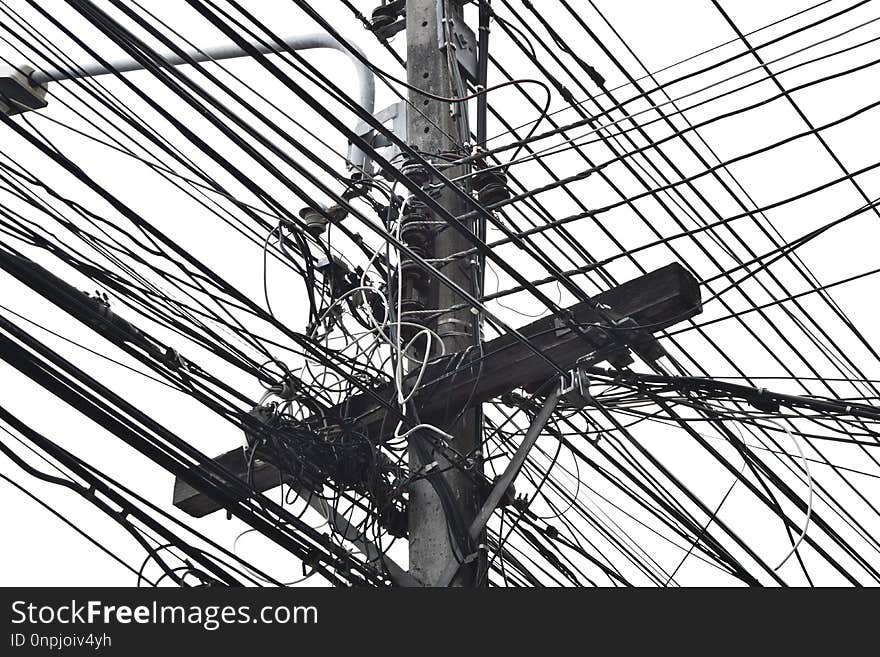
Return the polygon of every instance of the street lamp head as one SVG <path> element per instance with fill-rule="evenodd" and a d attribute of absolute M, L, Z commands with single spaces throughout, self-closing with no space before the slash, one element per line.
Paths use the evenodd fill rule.
<path fill-rule="evenodd" d="M 14 69 L 6 67 L 0 69 L 0 111 L 7 116 L 10 116 L 32 110 L 38 110 L 48 106 L 45 98 L 47 91 L 46 85 L 32 86 L 29 77 L 34 71 L 32 67 L 25 65 Z"/>

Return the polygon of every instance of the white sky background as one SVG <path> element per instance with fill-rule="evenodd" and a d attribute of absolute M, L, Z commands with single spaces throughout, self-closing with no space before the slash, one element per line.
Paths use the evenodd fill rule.
<path fill-rule="evenodd" d="M 76 135 L 41 116 L 82 127 L 79 117 L 55 99 L 72 100 L 64 83 L 51 86 L 49 107 L 27 119 L 90 175 L 263 306 L 262 249 L 246 241 L 140 163 Z M 170 506 L 173 477 L 6 365 L 0 364 L 2 405 L 46 435 L 229 547 L 244 526 L 219 514 L 193 521 Z M 134 585 L 134 576 L 10 485 L 0 481 L 0 515 L 4 535 L 0 547 L 0 585 Z M 665 2 L 596 0 L 597 5 L 650 70 L 655 71 L 736 37 L 710 2 L 703 0 Z M 208 454 L 219 454 L 241 443 L 239 431 L 191 399 L 94 356 L 1 310 L 12 319 Z M 758 205 L 769 204 L 841 175 L 815 138 L 805 138 L 730 168 Z M 877 267 L 878 217 L 866 212 L 798 251 L 820 281 L 825 284 Z M 644 445 L 712 507 L 731 485 L 732 476 L 704 454 L 682 430 L 649 425 L 635 432 Z M 779 100 L 756 111 L 715 123 L 700 133 L 723 161 L 806 129 L 787 102 Z M 0 455 L 0 469 L 138 567 L 144 553 L 128 535 L 87 503 L 65 491 L 33 479 Z M 81 344 L 143 370 L 133 360 L 5 274 L 0 274 L 0 304 Z M 291 134 L 303 139 L 333 166 L 344 168 L 345 139 L 253 62 L 239 60 L 226 64 L 333 146 L 335 154 L 323 148 L 284 118 L 274 114 Z M 844 116 L 876 100 L 876 68 L 869 69 L 798 93 L 795 98 L 816 126 Z M 787 241 L 860 207 L 864 202 L 850 185 L 841 185 L 766 214 Z M 725 503 L 721 517 L 774 564 L 789 549 L 784 529 L 743 487 L 737 487 Z M 243 158 L 146 72 L 127 75 L 235 161 L 293 211 L 304 204 L 255 165 Z M 5 128 L 0 131 L 0 153 L 34 172 L 61 193 L 111 217 L 108 207 Z M 880 115 L 875 109 L 824 134 L 850 171 L 876 162 Z M 734 321 L 713 324 L 708 331 L 747 373 L 767 377 L 784 374 Z M 876 280 L 870 277 L 833 289 L 831 295 L 870 341 L 880 336 L 875 303 Z M 261 394 L 259 384 L 115 302 L 112 308 L 256 398 Z M 535 1 L 583 58 L 605 76 L 611 89 L 626 80 L 554 2 Z M 394 62 L 341 3 L 327 0 L 313 4 L 379 66 L 402 77 Z M 306 302 L 300 279 L 286 280 L 282 269 L 268 268 L 273 311 L 297 330 L 304 329 Z M 749 32 L 809 5 L 808 1 L 743 1 L 722 3 L 743 32 Z M 154 2 L 147 5 L 200 47 L 224 43 L 224 37 L 183 4 Z M 239 541 L 239 552 L 282 580 L 298 578 L 301 565 L 256 534 Z M 761 52 L 767 61 L 880 16 L 873 2 L 839 20 Z M 246 2 L 250 10 L 285 35 L 318 31 L 292 1 Z M 873 43 L 849 54 L 780 76 L 787 88 L 877 57 L 880 47 Z M 803 303 L 864 368 L 868 377 L 880 375 L 878 366 L 817 300 L 806 297 Z M 42 3 L 75 32 L 111 57 L 121 54 L 62 1 Z M 356 93 L 355 77 L 343 54 L 314 50 L 305 56 L 352 94 Z M 602 220 L 628 248 L 652 239 L 631 212 L 621 207 Z M 693 123 L 776 93 L 770 82 L 687 114 Z M 585 0 L 572 0 L 592 27 L 637 78 L 644 74 Z M 775 69 L 880 35 L 880 21 L 771 67 Z M 493 24 L 494 56 L 523 78 L 537 73 Z M 537 113 L 509 89 L 495 92 L 491 100 L 515 125 L 536 119 Z M 682 342 L 713 376 L 736 375 L 696 334 L 687 333 Z M 821 445 L 831 462 L 880 475 L 880 468 L 853 446 Z M 692 585 L 737 583 L 691 557 L 679 571 L 678 583 Z M 664 568 L 674 568 L 683 552 L 627 524 L 642 545 Z M 571 228 L 579 241 L 600 259 L 618 252 L 590 223 L 578 222 Z M 156 117 L 154 125 L 250 203 L 254 199 Z M 95 285 L 48 254 L 32 248 L 26 253 L 75 286 L 91 291 Z M 596 175 L 571 187 L 590 208 L 616 200 Z M 24 0 L 3 0 L 36 23 L 71 56 L 84 63 L 90 60 L 42 21 Z M 737 42 L 658 75 L 665 81 L 741 51 Z M 756 65 L 752 58 L 742 58 L 692 85 L 675 86 L 676 97 Z M 811 375 L 766 324 L 750 324 L 804 376 Z M 840 584 L 844 581 L 809 549 L 803 551 L 818 584 Z M 144 116 L 156 116 L 118 81 L 108 76 L 100 81 Z M 700 187 L 726 217 L 740 211 L 707 180 Z M 702 165 L 673 142 L 667 152 L 688 175 L 699 171 Z M 814 473 L 843 501 L 855 494 L 818 464 Z M 648 270 L 674 261 L 667 248 L 654 248 L 639 257 Z M 696 270 L 712 274 L 712 266 L 692 246 L 682 243 L 680 252 Z M 559 192 L 546 195 L 547 205 L 560 217 L 579 211 Z M 536 165 L 527 163 L 515 172 L 533 188 L 549 181 Z M 666 235 L 675 230 L 647 198 L 638 205 Z M 557 170 L 578 172 L 584 162 L 570 153 L 550 158 Z M 877 478 L 852 475 L 862 495 L 877 501 Z M 758 43 L 809 21 L 810 14 L 755 36 Z M 781 264 L 774 270 L 796 293 L 808 288 L 794 273 Z M 880 175 L 876 171 L 858 178 L 871 198 L 880 195 Z M 617 164 L 608 171 L 629 194 L 640 188 Z M 353 125 L 353 116 L 306 83 L 334 114 Z M 620 259 L 608 268 L 622 282 L 639 273 Z M 540 311 L 538 303 L 522 295 L 505 303 L 527 313 Z M 760 254 L 770 248 L 761 235 L 743 228 L 743 236 Z M 801 337 L 806 357 L 830 377 L 834 373 Z M 532 279 L 545 274 L 536 264 L 516 259 L 517 268 Z M 793 560 L 781 572 L 793 584 L 805 583 Z M 530 321 L 495 304 L 498 315 L 516 325 Z M 728 314 L 717 302 L 707 305 L 701 321 Z M 849 5 L 836 0 L 815 12 L 815 18 Z M 767 312 L 789 335 L 792 328 L 775 308 Z M 377 110 L 395 98 L 379 84 Z M 0 56 L 18 63 L 21 56 L 0 42 Z M 769 298 L 751 282 L 745 287 L 759 304 Z M 880 518 L 866 513 L 858 519 L 875 532 Z M 652 123 L 647 132 L 658 138 L 669 134 L 666 126 Z M 797 394 L 799 388 L 770 380 L 767 387 Z M 600 490 L 581 492 L 588 504 L 601 503 Z M 727 295 L 736 311 L 747 307 L 740 296 Z M 755 71 L 721 89 L 760 78 Z M 577 116 L 569 109 L 555 118 L 571 122 Z M 376 2 L 354 2 L 366 14 Z M 798 491 L 805 487 L 793 476 L 787 480 Z M 495 1 L 496 11 L 507 16 L 503 3 Z M 596 159 L 608 158 L 607 151 L 596 149 Z M 490 68 L 490 84 L 501 77 Z M 4 435 L 0 439 L 27 454 Z M 490 136 L 501 129 L 490 121 Z M 718 450 L 733 451 L 718 440 Z M 588 294 L 599 290 L 584 282 Z M 563 107 L 555 95 L 553 110 Z M 838 394 L 854 394 L 843 385 Z M 403 35 L 392 42 L 402 48 Z"/>

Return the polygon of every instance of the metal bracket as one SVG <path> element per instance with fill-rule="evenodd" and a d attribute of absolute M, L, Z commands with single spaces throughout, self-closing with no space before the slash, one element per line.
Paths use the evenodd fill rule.
<path fill-rule="evenodd" d="M 619 341 L 648 363 L 652 363 L 668 354 L 657 339 L 651 332 L 641 328 L 632 317 L 624 317 L 614 321 L 613 331 L 617 336 Z"/>
<path fill-rule="evenodd" d="M 648 363 L 652 363 L 666 355 L 666 351 L 651 332 L 640 327 L 631 316 L 619 317 L 610 309 L 603 309 L 605 315 L 611 320 L 611 324 L 605 327 L 593 326 L 587 327 L 584 332 L 587 340 L 593 344 L 597 350 L 603 349 L 607 352 L 608 348 L 615 343 L 620 347 L 617 354 L 608 359 L 615 367 L 622 368 L 634 362 L 629 353 L 631 350 Z M 571 332 L 563 319 L 559 316 L 552 318 L 556 337 L 563 337 Z M 568 319 L 573 322 L 573 317 Z"/>
<path fill-rule="evenodd" d="M 469 81 L 477 82 L 477 58 L 478 40 L 473 30 L 467 25 L 462 17 L 457 15 L 446 17 L 444 9 L 444 0 L 437 0 L 437 26 L 438 48 L 442 50 L 451 44 L 455 50 L 456 58 L 462 72 Z M 451 40 L 447 37 L 447 24 L 450 30 Z"/>
<path fill-rule="evenodd" d="M 592 399 L 589 390 L 589 379 L 583 370 L 579 367 L 575 367 L 560 377 L 560 383 L 559 394 L 560 400 L 565 402 L 569 405 L 578 408 L 584 408 L 592 403 Z"/>
<path fill-rule="evenodd" d="M 384 124 L 390 121 L 393 134 L 399 139 L 405 143 L 407 139 L 407 132 L 406 109 L 404 101 L 400 101 L 385 108 L 374 115 L 377 120 Z M 391 140 L 385 135 L 377 134 L 373 143 L 375 147 L 385 147 L 392 146 Z"/>
<path fill-rule="evenodd" d="M 468 531 L 470 538 L 476 541 L 484 529 L 488 521 L 501 501 L 508 493 L 513 482 L 521 470 L 530 451 L 537 441 L 547 423 L 550 419 L 560 400 L 559 391 L 554 391 L 549 394 L 540 410 L 532 421 L 519 447 L 501 476 L 497 478 L 491 491 L 479 512 L 471 524 Z M 442 587 L 449 586 L 460 568 L 461 564 L 456 561 L 451 561 L 441 574 L 436 586 Z"/>
<path fill-rule="evenodd" d="M 555 331 L 555 335 L 559 338 L 564 336 L 571 332 L 572 329 L 568 327 L 566 323 L 561 317 L 555 316 L 553 320 Z"/>
<path fill-rule="evenodd" d="M 390 122 L 390 130 L 400 141 L 406 143 L 407 139 L 407 124 L 406 109 L 404 101 L 391 104 L 373 115 L 376 120 L 384 125 Z M 387 160 L 392 161 L 400 155 L 400 149 L 392 143 L 388 136 L 377 132 L 366 122 L 360 121 L 355 130 L 356 134 L 366 139 L 374 149 L 385 148 L 391 149 L 384 155 Z M 366 175 L 372 175 L 372 161 L 366 157 L 363 168 Z"/>

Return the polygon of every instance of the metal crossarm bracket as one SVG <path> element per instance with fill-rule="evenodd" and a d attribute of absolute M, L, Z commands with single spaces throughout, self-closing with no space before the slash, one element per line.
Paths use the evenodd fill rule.
<path fill-rule="evenodd" d="M 576 408 L 583 408 L 591 404 L 592 400 L 589 390 L 589 379 L 580 366 L 570 370 L 560 377 L 560 383 L 559 396 L 561 400 Z"/>
<path fill-rule="evenodd" d="M 407 125 L 406 106 L 403 100 L 388 106 L 373 115 L 379 123 L 386 124 L 390 122 L 390 129 L 396 138 L 405 143 L 407 142 Z M 366 139 L 374 149 L 386 148 L 390 149 L 385 154 L 385 160 L 394 161 L 400 153 L 400 149 L 394 145 L 387 135 L 377 132 L 367 122 L 361 121 L 356 128 L 357 134 Z M 369 157 L 365 156 L 361 167 L 365 175 L 370 175 L 373 171 L 372 161 Z M 381 175 L 388 172 L 380 172 Z"/>
<path fill-rule="evenodd" d="M 469 81 L 477 82 L 477 59 L 478 41 L 474 31 L 470 28 L 462 17 L 454 12 L 452 17 L 445 16 L 443 0 L 437 0 L 437 37 L 439 49 L 444 49 L 451 44 L 454 50 L 457 62 L 462 72 Z"/>
<path fill-rule="evenodd" d="M 549 394 L 540 410 L 530 425 L 522 442 L 502 475 L 497 480 L 481 509 L 468 530 L 471 540 L 476 541 L 482 533 L 489 520 L 522 468 L 530 452 L 559 403 L 564 387 L 561 385 Z M 444 587 L 449 586 L 463 562 L 451 562 L 447 566 L 436 586 Z M 579 380 L 579 369 L 565 374 Z"/>

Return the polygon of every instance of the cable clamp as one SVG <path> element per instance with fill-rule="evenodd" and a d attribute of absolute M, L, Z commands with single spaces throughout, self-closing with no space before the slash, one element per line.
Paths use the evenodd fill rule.
<path fill-rule="evenodd" d="M 477 550 L 469 554 L 461 561 L 461 565 L 469 564 L 479 559 L 483 553 L 487 552 L 486 545 L 482 543 L 477 546 Z"/>
<path fill-rule="evenodd" d="M 583 408 L 593 402 L 589 390 L 589 379 L 582 369 L 576 368 L 568 371 L 560 377 L 559 396 L 561 400 L 574 407 L 579 408 Z"/>
<path fill-rule="evenodd" d="M 747 401 L 754 407 L 759 410 L 772 413 L 778 411 L 781 405 L 771 396 L 767 394 L 768 392 L 767 388 L 756 388 L 756 397 Z"/>

